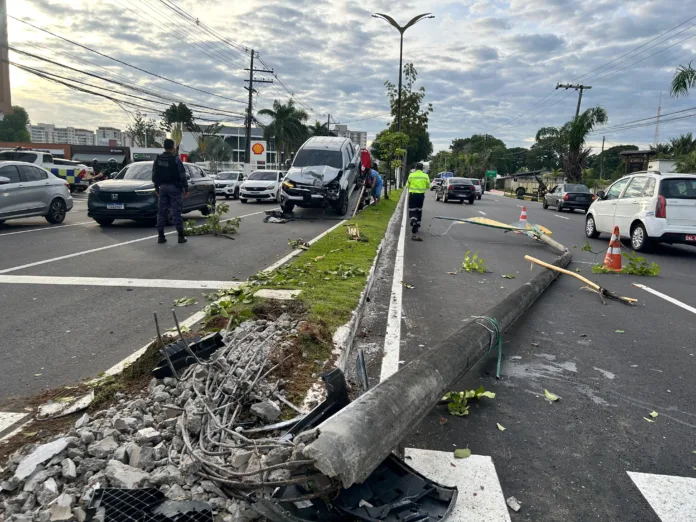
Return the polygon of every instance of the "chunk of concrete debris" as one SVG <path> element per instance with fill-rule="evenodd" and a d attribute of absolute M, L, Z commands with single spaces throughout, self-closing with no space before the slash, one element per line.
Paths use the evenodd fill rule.
<path fill-rule="evenodd" d="M 131 417 L 118 417 L 113 420 L 113 428 L 121 432 L 127 432 L 136 428 L 139 422 L 137 418 Z"/>
<path fill-rule="evenodd" d="M 85 522 L 87 517 L 86 511 L 79 507 L 73 509 L 73 514 L 77 522 Z"/>
<path fill-rule="evenodd" d="M 229 464 L 236 468 L 240 468 L 248 462 L 253 452 L 250 450 L 239 449 L 231 450 L 231 454 L 229 458 Z"/>
<path fill-rule="evenodd" d="M 37 491 L 36 499 L 40 505 L 45 506 L 50 503 L 59 496 L 58 485 L 55 480 L 51 477 L 46 480 L 38 486 Z"/>
<path fill-rule="evenodd" d="M 73 520 L 73 516 L 72 507 L 75 501 L 75 496 L 63 493 L 56 498 L 55 502 L 51 505 L 50 512 L 50 521 L 53 522 Z"/>
<path fill-rule="evenodd" d="M 507 498 L 506 502 L 511 509 L 516 512 L 519 512 L 521 508 L 521 503 L 514 496 L 510 496 L 512 497 Z"/>
<path fill-rule="evenodd" d="M 106 437 L 100 441 L 92 443 L 88 448 L 88 452 L 92 457 L 103 459 L 109 457 L 120 446 L 113 437 L 109 436 L 110 437 Z"/>
<path fill-rule="evenodd" d="M 89 421 L 90 420 L 90 416 L 86 413 L 85 413 L 76 421 L 74 425 L 75 429 L 80 429 L 84 427 Z"/>
<path fill-rule="evenodd" d="M 112 486 L 121 488 L 132 489 L 140 486 L 149 480 L 149 474 L 139 469 L 127 465 L 115 460 L 110 460 L 105 469 L 105 475 L 109 480 Z"/>
<path fill-rule="evenodd" d="M 142 443 L 157 442 L 161 437 L 160 432 L 153 428 L 149 427 L 138 430 L 136 437 L 137 441 Z"/>
<path fill-rule="evenodd" d="M 274 422 L 280 417 L 281 413 L 279 406 L 275 403 L 269 400 L 265 400 L 265 401 L 252 405 L 250 409 L 251 413 L 262 420 L 266 422 Z"/>
<path fill-rule="evenodd" d="M 37 466 L 51 459 L 62 452 L 70 445 L 71 441 L 67 438 L 61 438 L 38 447 L 29 455 L 20 462 L 15 472 L 15 476 L 18 480 L 22 481 L 31 475 L 35 470 Z"/>
<path fill-rule="evenodd" d="M 62 475 L 65 479 L 74 480 L 77 476 L 76 467 L 74 462 L 71 458 L 67 458 L 61 461 Z"/>

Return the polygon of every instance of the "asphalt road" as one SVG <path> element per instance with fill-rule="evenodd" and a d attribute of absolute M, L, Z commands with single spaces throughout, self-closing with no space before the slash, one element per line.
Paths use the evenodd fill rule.
<path fill-rule="evenodd" d="M 640 299 L 633 309 L 615 301 L 603 306 L 596 295 L 581 289 L 581 281 L 562 275 L 504 337 L 501 380 L 495 378 L 496 354 L 494 349 L 452 391 L 460 391 L 484 386 L 498 395 L 473 406 L 468 417 L 449 416 L 446 407 L 436 407 L 405 441 L 402 446 L 449 452 L 464 447 L 493 458 L 505 498 L 513 495 L 524 504 L 520 513 L 510 512 L 512 520 L 555 521 L 584 520 L 656 522 L 660 520 L 626 472 L 638 472 L 696 478 L 694 435 L 696 420 L 693 386 L 696 369 L 696 323 L 692 313 L 632 285 L 636 281 L 694 306 L 696 248 L 664 246 L 646 257 L 663 268 L 659 277 L 591 274 L 591 263 L 602 261 L 609 237 L 588 241 L 598 256 L 584 251 L 584 214 L 544 211 L 538 203 L 526 203 L 530 222 L 551 228 L 554 238 L 572 250 L 574 260 L 569 267 L 619 294 Z M 454 332 L 540 272 L 522 259 L 527 254 L 550 262 L 556 255 L 547 247 L 522 236 L 473 225 L 456 224 L 432 219 L 436 216 L 468 217 L 483 216 L 511 224 L 519 219 L 520 201 L 486 193 L 475 205 L 435 202 L 433 192 L 427 196 L 420 242 L 406 240 L 403 281 L 415 287 L 403 291 L 400 363 L 404 365 Z M 391 287 L 377 285 L 369 306 L 371 312 L 357 342 L 371 354 L 382 341 Z M 447 273 L 459 271 L 466 251 L 479 252 L 491 273 Z M 379 365 L 372 356 L 369 367 L 372 383 L 379 380 Z M 561 397 L 554 404 L 544 398 L 544 388 Z M 654 419 L 648 414 L 655 411 L 660 415 Z"/>
<path fill-rule="evenodd" d="M 326 210 L 295 210 L 296 221 L 284 224 L 263 224 L 264 211 L 275 208 L 275 204 L 231 201 L 227 217 L 244 216 L 235 241 L 209 236 L 191 237 L 186 245 L 178 245 L 174 234 L 165 245 L 156 244 L 156 232 L 153 228 L 128 221 L 117 221 L 112 227 L 102 228 L 86 216 L 86 195 L 77 193 L 74 207 L 62 226 L 50 226 L 42 217 L 11 221 L 0 225 L 0 301 L 2 305 L 0 328 L 3 361 L 0 365 L 0 400 L 9 396 L 26 395 L 94 376 L 114 365 L 150 341 L 155 334 L 152 313 L 157 312 L 165 330 L 173 326 L 171 312 L 173 300 L 186 296 L 196 296 L 200 304 L 176 309 L 180 321 L 202 309 L 206 303 L 201 294 L 211 290 L 148 287 L 148 280 L 228 281 L 243 280 L 272 264 L 293 250 L 287 245 L 290 239 L 311 239 L 337 223 L 338 217 Z M 92 277 L 107 281 L 117 278 L 145 280 L 145 286 L 57 285 L 54 277 Z M 34 284 L 8 282 L 17 276 L 34 276 Z M 187 216 L 202 221 L 200 212 Z"/>

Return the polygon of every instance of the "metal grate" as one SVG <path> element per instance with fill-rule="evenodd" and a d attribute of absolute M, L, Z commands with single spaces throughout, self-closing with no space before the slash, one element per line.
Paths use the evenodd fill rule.
<path fill-rule="evenodd" d="M 87 521 L 120 522 L 213 522 L 213 516 L 209 504 L 199 501 L 166 501 L 165 495 L 157 489 L 153 488 L 143 489 L 101 489 L 96 491 L 87 510 Z"/>

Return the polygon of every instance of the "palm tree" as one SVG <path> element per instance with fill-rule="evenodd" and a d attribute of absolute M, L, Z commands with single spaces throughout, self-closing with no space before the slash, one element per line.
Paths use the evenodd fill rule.
<path fill-rule="evenodd" d="M 678 159 L 675 167 L 675 171 L 679 173 L 696 173 L 696 151 L 693 151 L 688 154 Z"/>
<path fill-rule="evenodd" d="M 328 129 L 326 124 L 322 124 L 316 120 L 314 126 L 307 127 L 312 136 L 336 136 L 336 134 Z"/>
<path fill-rule="evenodd" d="M 671 154 L 672 148 L 670 144 L 666 143 L 658 143 L 654 145 L 650 145 L 650 150 L 655 152 L 658 155 L 666 156 Z"/>
<path fill-rule="evenodd" d="M 606 110 L 600 106 L 586 110 L 577 117 L 564 125 L 560 132 L 560 136 L 564 149 L 563 159 L 564 169 L 570 181 L 575 181 L 579 182 L 582 178 L 582 170 L 587 166 L 591 148 L 585 148 L 585 142 L 588 135 L 597 125 L 606 123 L 608 118 Z"/>
<path fill-rule="evenodd" d="M 689 133 L 680 135 L 678 138 L 672 138 L 670 141 L 673 154 L 678 157 L 688 154 L 696 149 L 696 141 L 693 137 L 692 133 L 690 131 Z"/>
<path fill-rule="evenodd" d="M 296 108 L 292 99 L 289 99 L 288 104 L 283 104 L 279 101 L 275 100 L 272 109 L 263 109 L 258 112 L 259 115 L 271 117 L 272 121 L 264 129 L 264 139 L 267 141 L 274 138 L 277 151 L 285 152 L 288 158 L 290 151 L 298 147 L 306 138 L 308 134 L 308 130 L 304 123 L 308 120 L 309 116 L 304 110 Z"/>
<path fill-rule="evenodd" d="M 691 61 L 687 66 L 679 65 L 672 80 L 671 89 L 671 93 L 672 97 L 687 96 L 690 88 L 696 87 L 696 69 L 692 69 Z"/>

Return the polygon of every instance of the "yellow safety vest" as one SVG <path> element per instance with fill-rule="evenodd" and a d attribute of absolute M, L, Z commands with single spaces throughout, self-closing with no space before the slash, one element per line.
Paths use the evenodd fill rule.
<path fill-rule="evenodd" d="M 430 186 L 430 180 L 429 175 L 419 170 L 417 170 L 409 175 L 407 182 L 407 185 L 409 189 L 409 193 L 418 194 L 425 194 L 429 190 Z"/>

